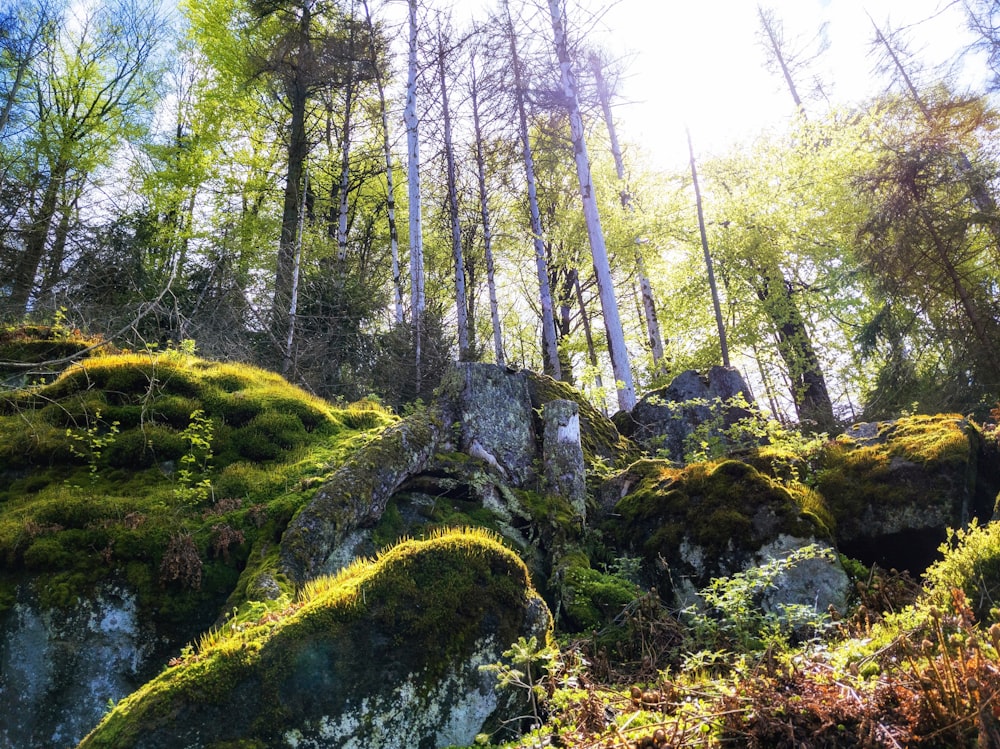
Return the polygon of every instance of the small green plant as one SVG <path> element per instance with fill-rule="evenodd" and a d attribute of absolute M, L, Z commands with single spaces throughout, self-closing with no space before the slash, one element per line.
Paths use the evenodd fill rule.
<path fill-rule="evenodd" d="M 191 413 L 189 425 L 181 432 L 181 437 L 186 441 L 188 449 L 180 459 L 180 466 L 176 474 L 177 486 L 174 491 L 175 497 L 183 504 L 193 505 L 205 503 L 212 495 L 212 482 L 205 474 L 211 469 L 213 429 L 213 425 L 202 409 L 197 409 Z"/>
<path fill-rule="evenodd" d="M 531 713 L 525 717 L 531 718 L 534 728 L 542 725 L 543 706 L 550 694 L 548 678 L 558 667 L 560 656 L 558 649 L 545 643 L 540 643 L 534 635 L 526 639 L 522 636 L 507 650 L 502 653 L 504 660 L 496 663 L 480 666 L 481 670 L 493 673 L 497 676 L 498 686 L 502 689 L 513 689 L 521 691 L 525 694 Z"/>
<path fill-rule="evenodd" d="M 69 447 L 71 454 L 87 461 L 91 483 L 95 483 L 99 477 L 99 463 L 104 450 L 115 442 L 119 433 L 120 422 L 114 421 L 105 427 L 102 426 L 101 412 L 96 410 L 92 424 L 88 418 L 88 424 L 86 428 L 82 429 L 67 428 L 66 435 L 71 441 Z"/>
<path fill-rule="evenodd" d="M 699 594 L 704 604 L 688 606 L 682 613 L 691 626 L 692 645 L 700 651 L 713 650 L 721 646 L 730 648 L 739 653 L 754 654 L 770 649 L 787 650 L 796 632 L 820 632 L 828 626 L 828 615 L 807 605 L 779 603 L 773 610 L 767 610 L 762 605 L 766 591 L 774 587 L 779 577 L 802 561 L 821 558 L 833 560 L 834 551 L 813 543 L 781 557 L 727 577 L 715 578 Z"/>

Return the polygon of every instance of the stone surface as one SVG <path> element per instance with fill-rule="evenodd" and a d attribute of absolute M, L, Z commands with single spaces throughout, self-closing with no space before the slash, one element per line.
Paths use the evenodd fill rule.
<path fill-rule="evenodd" d="M 855 425 L 826 447 L 821 459 L 816 489 L 823 495 L 835 518 L 838 547 L 847 555 L 887 569 L 894 567 L 918 574 L 937 556 L 937 547 L 945 540 L 947 529 L 961 527 L 974 517 L 986 521 L 992 516 L 995 484 L 985 479 L 992 470 L 981 463 L 982 438 L 970 423 L 957 415 L 909 416 L 895 421 Z"/>
<path fill-rule="evenodd" d="M 149 678 L 150 660 L 158 644 L 154 630 L 139 623 L 135 597 L 124 587 L 110 582 L 99 585 L 93 595 L 64 610 L 41 608 L 30 583 L 19 587 L 17 604 L 0 619 L 0 748 L 13 749 L 28 747 L 39 749 L 73 746 L 101 719 L 111 701 L 121 700 Z"/>
<path fill-rule="evenodd" d="M 556 400 L 546 403 L 543 412 L 544 429 L 543 446 L 543 460 L 545 476 L 545 491 L 565 498 L 582 519 L 586 521 L 586 486 L 584 456 L 581 443 L 579 409 L 576 403 L 566 400 Z"/>
<path fill-rule="evenodd" d="M 485 726 L 496 728 L 524 711 L 523 697 L 496 690 L 496 675 L 480 667 L 500 660 L 504 651 L 521 636 L 546 642 L 552 622 L 547 608 L 532 588 L 525 565 L 500 543 L 483 533 L 453 532 L 433 540 L 400 544 L 374 562 L 354 567 L 314 590 L 299 609 L 278 620 L 247 626 L 168 670 L 118 706 L 80 746 L 158 749 L 219 746 L 316 747 L 438 747 L 470 745 Z"/>
<path fill-rule="evenodd" d="M 469 455 L 482 460 L 494 468 L 514 487 L 530 486 L 535 479 L 538 445 L 533 423 L 534 416 L 525 374 L 488 364 L 474 363 L 463 363 L 455 365 L 461 384 L 458 406 L 461 428 L 460 449 Z"/>
<path fill-rule="evenodd" d="M 621 551 L 640 556 L 644 561 L 645 583 L 679 606 L 687 605 L 712 578 L 727 576 L 760 563 L 765 553 L 783 538 L 803 539 L 802 546 L 816 539 L 831 541 L 816 516 L 798 501 L 799 496 L 747 464 L 732 460 L 714 464 L 698 464 L 679 469 L 660 459 L 637 462 L 615 483 L 624 494 L 601 529 Z"/>
<path fill-rule="evenodd" d="M 686 440 L 702 425 L 711 424 L 717 427 L 716 431 L 729 427 L 738 420 L 750 416 L 748 410 L 726 404 L 734 398 L 739 397 L 752 404 L 752 396 L 739 371 L 733 368 L 713 367 L 703 375 L 693 370 L 682 372 L 667 386 L 650 392 L 643 396 L 629 415 L 616 420 L 621 431 L 647 448 L 677 462 L 683 462 L 687 447 Z"/>

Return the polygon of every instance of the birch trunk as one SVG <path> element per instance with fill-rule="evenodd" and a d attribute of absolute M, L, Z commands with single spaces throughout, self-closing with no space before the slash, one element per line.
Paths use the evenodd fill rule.
<path fill-rule="evenodd" d="M 419 170 L 419 123 L 416 110 L 417 56 L 417 0 L 408 0 L 409 12 L 409 42 L 407 92 L 404 114 L 407 136 L 408 156 L 407 165 L 411 294 L 411 320 L 414 332 L 416 373 L 415 378 L 416 391 L 420 392 L 422 385 L 422 369 L 421 338 L 425 305 L 420 179 Z"/>
<path fill-rule="evenodd" d="M 519 131 L 527 185 L 531 228 L 534 244 L 541 313 L 544 365 L 546 373 L 558 380 L 562 379 L 561 367 L 559 361 L 553 307 L 537 193 L 536 180 L 527 119 L 524 84 L 519 55 L 517 49 L 513 23 L 509 11 L 509 5 L 505 0 L 504 5 L 507 19 L 509 44 L 515 84 L 515 102 L 518 112 Z"/>
<path fill-rule="evenodd" d="M 597 55 L 592 55 L 590 60 L 607 129 L 618 180 L 621 184 L 620 195 L 621 205 L 627 210 L 632 210 L 631 197 L 627 185 L 623 157 L 615 126 L 610 104 L 610 94 L 603 73 L 600 61 Z M 647 337 L 655 369 L 661 369 L 664 356 L 664 345 L 657 317 L 655 299 L 638 242 L 637 241 L 635 255 L 636 268 L 640 286 L 643 316 L 646 326 Z"/>
<path fill-rule="evenodd" d="M 387 189 L 387 207 L 390 241 L 395 319 L 397 326 L 404 322 L 402 298 L 402 287 L 398 243 L 398 232 L 396 222 L 393 165 L 390 141 L 389 127 L 384 85 L 375 47 L 375 35 L 367 0 L 362 0 L 369 37 L 369 58 L 373 68 L 375 81 L 379 99 L 379 107 L 382 129 L 382 149 L 385 162 Z"/>
<path fill-rule="evenodd" d="M 492 248 L 492 230 L 486 183 L 486 169 L 482 130 L 479 111 L 478 86 L 474 59 L 471 64 L 471 94 L 476 153 L 477 174 L 481 214 L 483 229 L 483 238 L 494 345 L 495 361 L 500 366 L 504 366 L 505 360 L 495 281 L 495 269 Z"/>
<path fill-rule="evenodd" d="M 634 407 L 636 401 L 629 358 L 613 284 L 607 252 L 592 180 L 583 124 L 562 16 L 560 0 L 548 0 L 556 51 L 560 64 L 563 95 L 568 106 L 577 173 L 583 205 L 583 211 L 592 254 L 612 365 L 616 381 L 619 408 L 627 412 Z"/>
<path fill-rule="evenodd" d="M 470 355 L 468 313 L 460 220 L 458 207 L 456 166 L 453 145 L 451 116 L 447 91 L 444 41 L 439 27 L 438 40 L 438 68 L 442 107 L 447 178 L 448 207 L 451 226 L 453 258 L 455 266 L 455 279 L 459 361 L 469 361 Z"/>

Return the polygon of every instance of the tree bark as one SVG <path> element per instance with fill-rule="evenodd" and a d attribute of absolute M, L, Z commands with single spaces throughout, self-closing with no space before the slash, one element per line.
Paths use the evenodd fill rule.
<path fill-rule="evenodd" d="M 398 234 L 395 212 L 395 202 L 393 164 L 390 141 L 388 117 L 382 72 L 378 62 L 375 44 L 375 35 L 367 0 L 362 0 L 369 34 L 369 58 L 373 68 L 375 81 L 379 99 L 379 107 L 382 129 L 382 149 L 385 162 L 387 189 L 387 207 L 391 255 L 395 319 L 396 325 L 401 325 L 404 320 L 402 298 L 402 285 L 399 259 Z"/>
<path fill-rule="evenodd" d="M 286 181 L 283 199 L 281 229 L 272 310 L 272 329 L 278 340 L 283 340 L 287 334 L 288 315 L 293 281 L 293 271 L 300 204 L 304 196 L 302 185 L 303 166 L 308 150 L 308 142 L 305 122 L 308 88 L 304 73 L 312 54 L 310 43 L 311 21 L 311 4 L 303 1 L 299 23 L 298 70 L 287 83 L 291 117 L 287 155 Z"/>
<path fill-rule="evenodd" d="M 492 229 L 486 183 L 486 168 L 479 108 L 478 85 L 474 58 L 471 63 L 471 94 L 476 153 L 477 174 L 481 216 L 483 228 L 483 239 L 494 346 L 495 361 L 500 366 L 504 366 L 505 360 L 495 280 L 495 268 L 492 247 Z"/>
<path fill-rule="evenodd" d="M 457 193 L 457 175 L 453 144 L 452 126 L 446 79 L 445 48 L 443 37 L 439 27 L 438 38 L 438 68 L 443 118 L 444 142 L 446 161 L 448 207 L 451 229 L 453 261 L 455 268 L 455 279 L 458 347 L 459 361 L 470 361 L 470 354 L 468 314 L 461 230 Z"/>
<path fill-rule="evenodd" d="M 720 301 L 708 242 L 696 164 L 690 132 L 688 130 L 687 135 L 689 148 L 690 164 L 695 194 L 699 230 L 706 266 L 719 338 L 723 366 L 729 367 L 730 363 L 726 333 L 722 314 Z"/>
<path fill-rule="evenodd" d="M 575 159 L 585 221 L 592 254 L 612 365 L 616 380 L 619 408 L 630 412 L 636 402 L 630 363 L 611 274 L 609 261 L 592 179 L 575 79 L 572 69 L 562 16 L 560 0 L 548 0 L 556 51 L 560 64 L 563 95 L 568 107 Z"/>
<path fill-rule="evenodd" d="M 599 57 L 594 53 L 590 58 L 604 117 L 609 136 L 611 149 L 615 164 L 617 177 L 621 186 L 620 193 L 621 204 L 627 211 L 632 209 L 631 195 L 628 189 L 622 152 L 618 139 L 610 104 L 610 93 L 607 86 Z M 646 326 L 647 338 L 655 369 L 659 370 L 662 366 L 664 357 L 664 345 L 657 317 L 655 299 L 650 281 L 648 277 L 639 244 L 637 239 L 635 255 L 636 269 L 638 275 L 641 293 L 643 316 Z"/>
<path fill-rule="evenodd" d="M 409 16 L 409 38 L 407 92 L 404 114 L 407 135 L 408 155 L 407 165 L 409 228 L 409 242 L 411 289 L 411 321 L 414 333 L 415 355 L 415 383 L 417 392 L 421 391 L 422 365 L 421 338 L 425 305 L 424 274 L 420 185 L 419 122 L 416 109 L 417 59 L 417 0 L 408 0 Z"/>
<path fill-rule="evenodd" d="M 508 1 L 504 0 L 507 23 L 507 29 L 515 86 L 514 95 L 518 115 L 519 131 L 527 186 L 531 228 L 535 252 L 536 272 L 538 279 L 542 329 L 544 372 L 558 380 L 562 379 L 561 367 L 559 362 L 552 296 L 550 287 L 538 198 L 533 156 L 531 149 L 526 108 L 524 84 L 520 58 L 517 47 L 513 23 L 510 15 Z"/>

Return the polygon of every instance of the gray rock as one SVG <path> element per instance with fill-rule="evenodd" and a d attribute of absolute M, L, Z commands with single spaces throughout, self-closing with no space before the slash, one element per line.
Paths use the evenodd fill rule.
<path fill-rule="evenodd" d="M 530 485 L 535 480 L 535 464 L 538 457 L 538 446 L 533 424 L 533 414 L 526 376 L 522 373 L 488 364 L 474 363 L 462 363 L 455 366 L 463 384 L 458 401 L 461 426 L 461 450 L 491 465 L 513 486 L 522 487 Z"/>
<path fill-rule="evenodd" d="M 543 458 L 545 474 L 545 490 L 565 498 L 585 522 L 586 518 L 586 487 L 584 457 L 580 436 L 580 426 L 579 409 L 576 403 L 566 400 L 554 400 L 545 404 L 543 412 L 544 429 L 543 446 Z"/>
<path fill-rule="evenodd" d="M 702 425 L 709 425 L 716 435 L 740 419 L 750 417 L 750 412 L 743 408 L 731 406 L 732 399 L 742 397 L 748 403 L 752 403 L 752 396 L 739 371 L 733 368 L 713 367 L 704 375 L 692 370 L 682 372 L 666 387 L 647 393 L 637 404 L 625 422 L 628 435 L 652 451 L 657 451 L 675 462 L 683 462 L 688 438 Z"/>
<path fill-rule="evenodd" d="M 42 608 L 30 583 L 19 586 L 17 603 L 0 621 L 0 747 L 32 747 L 37 748 L 74 746 L 98 722 L 111 701 L 117 701 L 132 692 L 148 678 L 149 662 L 157 644 L 155 631 L 138 623 L 136 597 L 124 587 L 110 582 L 100 584 L 93 595 L 64 610 Z"/>

